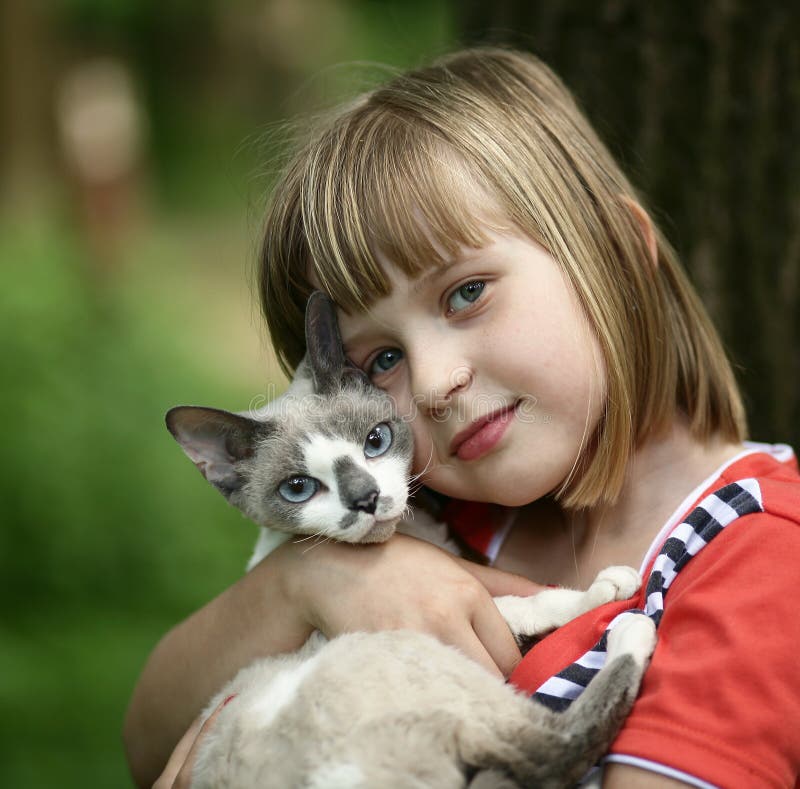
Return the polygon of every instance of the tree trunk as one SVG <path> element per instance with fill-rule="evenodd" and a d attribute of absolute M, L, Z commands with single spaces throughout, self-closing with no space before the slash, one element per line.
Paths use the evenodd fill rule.
<path fill-rule="evenodd" d="M 52 74 L 48 65 L 49 35 L 47 16 L 36 0 L 0 0 L 0 205 L 15 215 L 31 213 L 41 208 L 49 187 L 47 175 L 52 168 L 52 131 L 50 94 L 52 86 Z"/>

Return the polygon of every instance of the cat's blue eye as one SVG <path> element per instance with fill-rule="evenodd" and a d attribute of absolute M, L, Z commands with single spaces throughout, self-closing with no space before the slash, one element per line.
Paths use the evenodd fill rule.
<path fill-rule="evenodd" d="M 319 490 L 319 482 L 315 479 L 311 477 L 301 475 L 297 475 L 288 478 L 279 484 L 278 490 L 279 494 L 287 501 L 294 503 L 301 503 L 310 499 Z"/>
<path fill-rule="evenodd" d="M 366 439 L 364 446 L 364 453 L 366 457 L 371 458 L 377 457 L 384 454 L 388 450 L 392 443 L 393 435 L 390 426 L 386 423 L 381 423 L 372 428 Z"/>
<path fill-rule="evenodd" d="M 369 367 L 368 373 L 370 376 L 379 375 L 392 369 L 403 357 L 402 351 L 393 347 L 380 352 L 373 360 Z"/>
<path fill-rule="evenodd" d="M 448 312 L 458 312 L 467 308 L 479 298 L 485 287 L 486 282 L 479 280 L 475 280 L 466 283 L 458 288 L 450 294 L 447 300 Z"/>

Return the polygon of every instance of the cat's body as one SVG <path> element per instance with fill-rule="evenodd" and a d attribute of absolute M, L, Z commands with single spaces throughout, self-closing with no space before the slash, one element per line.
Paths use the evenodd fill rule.
<path fill-rule="evenodd" d="M 200 750 L 193 775 L 192 787 L 300 787 L 334 789 L 341 787 L 432 787 L 489 786 L 570 786 L 604 753 L 631 705 L 656 638 L 650 619 L 632 614 L 611 633 L 606 664 L 567 713 L 555 714 L 520 695 L 455 650 L 423 634 L 405 631 L 345 634 L 329 642 L 317 632 L 298 653 L 264 659 L 242 670 L 209 704 L 207 714 L 225 697 L 236 693 L 236 700 L 223 708 Z M 263 529 L 248 569 L 291 534 L 326 537 L 351 542 L 381 542 L 400 529 L 453 549 L 439 526 L 421 516 L 405 520 L 412 446 L 409 426 L 395 413 L 391 400 L 344 360 L 332 305 L 319 293 L 310 298 L 306 319 L 308 354 L 287 393 L 253 417 L 214 410 L 179 406 L 167 415 L 169 429 L 209 481 Z M 515 636 L 540 636 L 599 604 L 632 596 L 641 581 L 631 568 L 607 568 L 586 592 L 552 588 L 530 598 L 495 599 Z"/>
<path fill-rule="evenodd" d="M 222 709 L 207 739 L 201 744 L 193 774 L 193 789 L 260 787 L 318 789 L 455 789 L 459 787 L 572 787 L 604 753 L 633 703 L 641 676 L 652 648 L 653 626 L 647 617 L 631 616 L 611 633 L 607 665 L 565 713 L 554 713 L 519 693 L 464 656 L 427 635 L 408 631 L 346 634 L 324 644 L 314 637 L 299 653 L 257 662 L 243 671 L 212 700 L 210 710 L 233 692 L 238 696 Z"/>

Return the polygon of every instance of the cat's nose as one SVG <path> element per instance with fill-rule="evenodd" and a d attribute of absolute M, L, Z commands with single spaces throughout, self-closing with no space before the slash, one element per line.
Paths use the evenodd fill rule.
<path fill-rule="evenodd" d="M 374 489 L 368 492 L 359 498 L 352 501 L 349 509 L 356 511 L 362 511 L 370 514 L 374 514 L 376 509 L 379 491 Z"/>

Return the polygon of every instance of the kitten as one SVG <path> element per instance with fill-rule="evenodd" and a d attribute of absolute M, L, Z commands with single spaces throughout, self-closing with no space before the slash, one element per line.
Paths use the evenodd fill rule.
<path fill-rule="evenodd" d="M 194 770 L 192 787 L 358 787 L 467 786 L 568 786 L 580 778 L 608 747 L 633 702 L 656 636 L 650 618 L 630 614 L 610 633 L 607 663 L 567 712 L 556 714 L 519 694 L 455 650 L 424 634 L 404 631 L 344 634 L 329 642 L 316 632 L 298 653 L 263 659 L 242 670 L 208 705 L 207 715 L 228 695 L 237 694 L 236 700 L 222 709 L 209 735 L 203 740 Z M 314 535 L 355 543 L 382 542 L 401 530 L 455 550 L 439 525 L 407 509 L 412 443 L 410 428 L 394 409 L 392 400 L 345 360 L 332 303 L 320 292 L 310 297 L 306 313 L 307 353 L 288 391 L 254 417 L 214 409 L 180 406 L 169 411 L 166 425 L 206 478 L 231 502 L 263 528 L 248 569 L 290 535 Z M 530 598 L 497 597 L 497 605 L 515 636 L 539 636 L 599 604 L 632 596 L 641 583 L 637 573 L 630 568 L 606 568 L 586 592 L 561 589 L 546 590 Z"/>
<path fill-rule="evenodd" d="M 165 420 L 170 431 L 210 483 L 262 528 L 248 570 L 291 535 L 314 535 L 354 543 L 383 542 L 398 529 L 413 536 L 422 536 L 451 552 L 459 552 L 443 524 L 436 524 L 425 512 L 407 508 L 413 447 L 410 426 L 394 412 L 392 399 L 373 385 L 362 371 L 345 363 L 333 306 L 320 291 L 311 297 L 307 311 L 307 353 L 286 393 L 253 415 L 234 414 L 216 409 L 185 406 L 170 409 Z"/>

